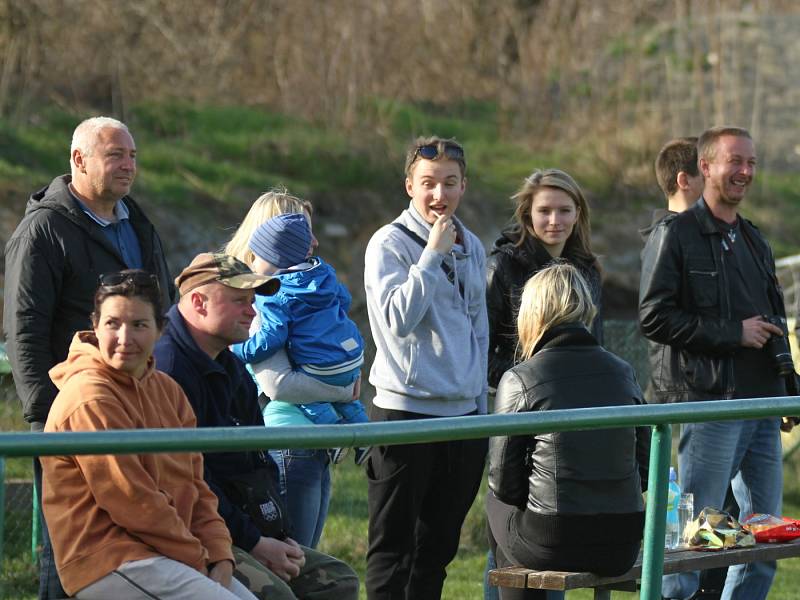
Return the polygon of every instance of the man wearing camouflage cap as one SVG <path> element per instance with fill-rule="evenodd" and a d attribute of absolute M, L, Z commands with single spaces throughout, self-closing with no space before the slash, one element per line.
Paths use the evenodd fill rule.
<path fill-rule="evenodd" d="M 254 273 L 243 263 L 228 255 L 203 253 L 197 256 L 175 280 L 181 299 L 167 314 L 167 324 L 154 352 L 158 368 L 171 376 L 181 385 L 196 413 L 198 427 L 239 426 L 264 425 L 257 399 L 257 388 L 244 366 L 228 349 L 228 345 L 248 339 L 250 325 L 256 313 L 253 308 L 255 294 L 272 295 L 280 288 L 278 280 Z M 244 476 L 258 469 L 266 469 L 277 479 L 277 467 L 266 452 L 204 452 L 206 482 L 219 499 L 219 514 L 224 518 L 233 538 L 236 563 L 235 575 L 261 600 L 288 600 L 311 597 L 320 599 L 355 600 L 358 595 L 358 578 L 351 568 L 341 561 L 311 549 L 299 546 L 291 537 L 281 540 L 263 535 L 251 516 L 233 503 L 226 492 L 226 482 L 236 476 Z"/>

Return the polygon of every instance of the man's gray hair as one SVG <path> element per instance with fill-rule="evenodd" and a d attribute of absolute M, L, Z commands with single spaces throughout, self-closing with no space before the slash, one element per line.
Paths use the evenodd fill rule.
<path fill-rule="evenodd" d="M 76 128 L 73 133 L 70 151 L 70 163 L 73 168 L 74 166 L 72 159 L 75 150 L 78 149 L 83 156 L 90 156 L 94 150 L 95 144 L 100 131 L 109 128 L 122 130 L 130 134 L 129 130 L 125 124 L 118 120 L 110 117 L 102 116 L 88 118 L 81 122 Z"/>

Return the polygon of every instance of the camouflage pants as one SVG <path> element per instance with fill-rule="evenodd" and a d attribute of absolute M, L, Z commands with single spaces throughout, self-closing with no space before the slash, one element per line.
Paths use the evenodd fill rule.
<path fill-rule="evenodd" d="M 315 550 L 303 546 L 306 562 L 299 575 L 287 583 L 242 549 L 234 546 L 233 550 L 236 563 L 234 576 L 242 583 L 260 600 L 357 600 L 359 583 L 357 575 L 346 563 Z"/>

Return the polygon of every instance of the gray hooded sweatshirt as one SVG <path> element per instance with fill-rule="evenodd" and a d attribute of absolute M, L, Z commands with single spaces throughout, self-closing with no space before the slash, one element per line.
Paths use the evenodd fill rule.
<path fill-rule="evenodd" d="M 431 416 L 458 416 L 476 412 L 486 414 L 488 338 L 488 324 L 485 297 L 485 251 L 479 239 L 453 217 L 461 244 L 456 244 L 446 256 L 422 247 L 404 232 L 391 224 L 384 226 L 373 235 L 367 247 L 365 259 L 365 285 L 368 313 L 372 334 L 377 350 L 369 379 L 376 389 L 375 405 L 385 409 L 401 410 Z M 396 220 L 427 242 L 431 228 L 411 205 Z M 450 281 L 441 267 L 443 260 L 452 269 L 454 280 Z M 463 284 L 463 297 L 458 289 Z"/>

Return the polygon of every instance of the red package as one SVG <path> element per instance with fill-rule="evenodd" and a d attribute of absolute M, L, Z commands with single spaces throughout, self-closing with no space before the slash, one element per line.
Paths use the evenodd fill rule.
<path fill-rule="evenodd" d="M 778 517 L 768 514 L 751 514 L 741 524 L 750 531 L 754 536 L 757 542 L 762 543 L 776 543 L 787 542 L 800 537 L 800 520 L 793 519 L 786 517 Z"/>

